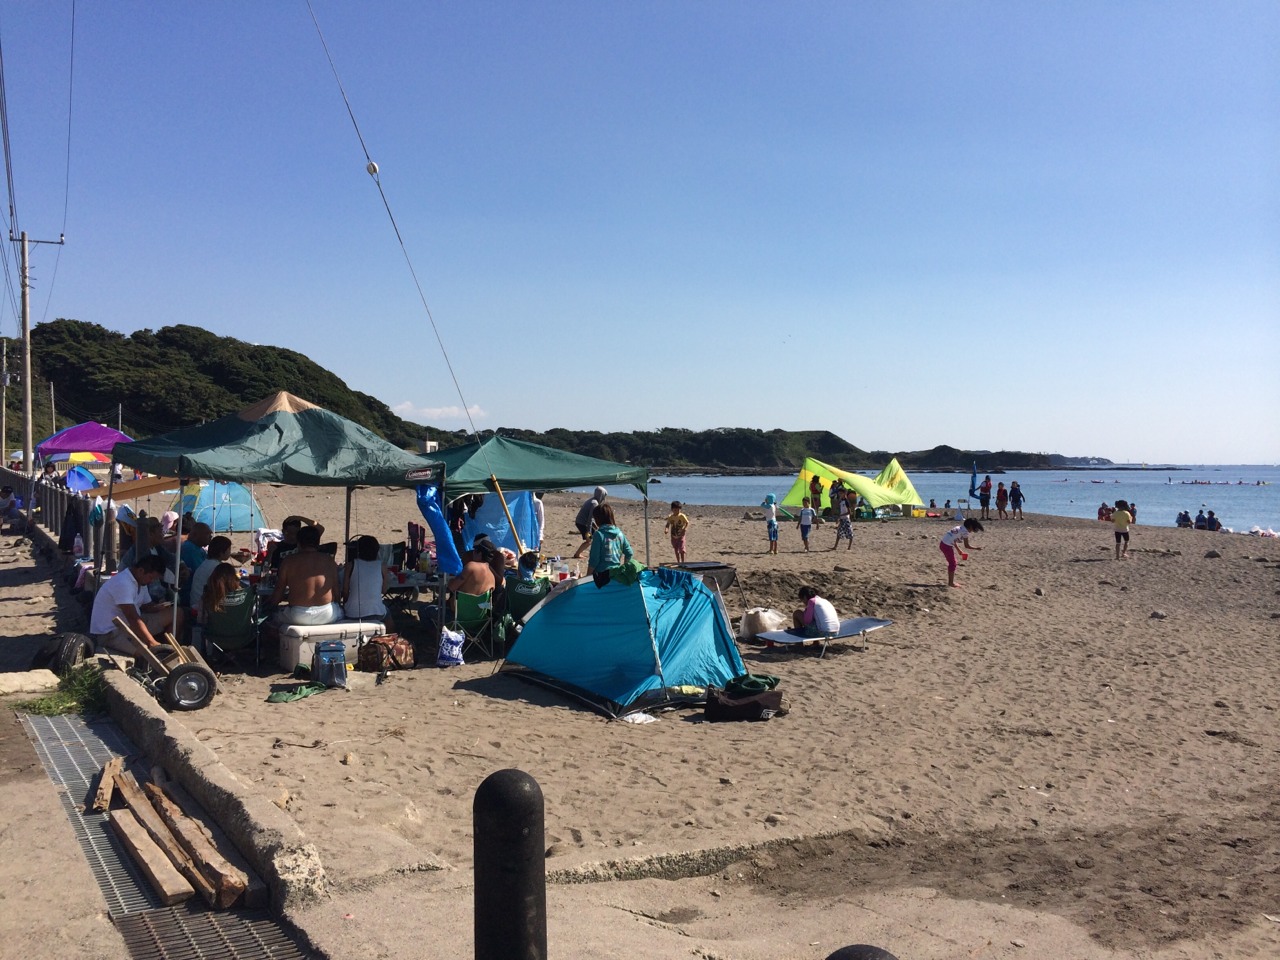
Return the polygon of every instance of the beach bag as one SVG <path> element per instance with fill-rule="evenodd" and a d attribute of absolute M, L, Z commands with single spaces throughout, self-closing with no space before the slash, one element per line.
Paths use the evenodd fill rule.
<path fill-rule="evenodd" d="M 439 649 L 437 660 L 437 667 L 448 667 L 462 665 L 464 661 L 462 651 L 466 636 L 460 631 L 445 627 L 441 629 Z"/>
<path fill-rule="evenodd" d="M 345 657 L 345 643 L 340 640 L 326 640 L 316 644 L 313 654 L 311 668 L 311 679 L 313 683 L 319 683 L 328 688 L 338 688 L 347 689 L 347 667 Z"/>
<path fill-rule="evenodd" d="M 356 669 L 366 672 L 381 672 L 385 670 L 412 669 L 416 664 L 415 652 L 412 643 L 407 639 L 395 633 L 367 638 L 358 649 Z"/>
<path fill-rule="evenodd" d="M 712 686 L 707 688 L 707 697 L 704 709 L 704 718 L 709 722 L 742 721 L 757 721 L 768 720 L 775 716 L 785 715 L 789 709 L 789 704 L 780 691 L 771 689 L 738 697 L 730 697 L 725 690 Z"/>

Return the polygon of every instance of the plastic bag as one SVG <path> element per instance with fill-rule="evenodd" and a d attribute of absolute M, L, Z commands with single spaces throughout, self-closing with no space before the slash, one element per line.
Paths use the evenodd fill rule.
<path fill-rule="evenodd" d="M 441 631 L 439 650 L 437 658 L 437 667 L 443 667 L 458 666 L 464 663 L 462 651 L 466 636 L 461 632 L 445 627 Z"/>

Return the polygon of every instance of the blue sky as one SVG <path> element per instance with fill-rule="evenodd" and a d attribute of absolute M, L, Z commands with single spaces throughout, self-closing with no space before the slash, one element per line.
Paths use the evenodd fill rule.
<path fill-rule="evenodd" d="M 334 2 L 312 2 L 476 426 L 621 430 L 733 426 L 830 430 L 864 449 L 1017 449 L 1157 462 L 1280 461 L 1280 7 L 1273 2 L 1171 3 Z M 67 245 L 33 251 L 34 319 L 73 317 L 125 332 L 180 323 L 301 351 L 408 418 L 453 430 L 467 423 L 304 2 L 79 3 L 71 97 L 71 0 L 0 0 L 0 25 L 18 225 L 36 239 L 67 238 Z M 19 321 L 6 293 L 0 329 L 15 336 Z"/>

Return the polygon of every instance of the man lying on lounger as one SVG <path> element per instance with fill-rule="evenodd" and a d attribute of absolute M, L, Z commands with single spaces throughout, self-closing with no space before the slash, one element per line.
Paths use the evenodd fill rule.
<path fill-rule="evenodd" d="M 798 598 L 806 603 L 804 608 L 793 612 L 793 624 L 795 629 L 804 631 L 808 636 L 818 637 L 838 633 L 840 622 L 835 609 L 831 602 L 819 596 L 817 590 L 810 586 L 803 586 L 798 593 Z"/>

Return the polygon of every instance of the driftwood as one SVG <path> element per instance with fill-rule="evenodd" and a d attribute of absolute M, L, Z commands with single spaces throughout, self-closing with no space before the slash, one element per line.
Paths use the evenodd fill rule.
<path fill-rule="evenodd" d="M 230 907 L 243 895 L 248 885 L 247 875 L 228 861 L 215 847 L 200 824 L 185 815 L 178 805 L 154 784 L 146 784 L 144 789 L 147 796 L 175 837 L 215 891 L 214 905 L 220 908 Z"/>
<path fill-rule="evenodd" d="M 139 866 L 149 879 L 164 905 L 171 905 L 185 901 L 194 895 L 194 887 L 183 876 L 135 816 L 130 809 L 112 810 L 108 815 L 112 827 Z"/>
<path fill-rule="evenodd" d="M 125 771 L 116 777 L 116 786 L 128 806 L 152 838 L 173 864 L 210 906 L 215 906 L 218 898 L 216 891 L 149 801 L 132 773 Z"/>
<path fill-rule="evenodd" d="M 266 908 L 270 906 L 270 890 L 241 853 L 221 829 L 216 821 L 177 783 L 168 779 L 160 767 L 153 768 L 152 779 L 183 812 L 200 826 L 203 832 L 230 863 L 246 875 L 248 883 L 239 905 L 251 909 Z"/>
<path fill-rule="evenodd" d="M 123 769 L 124 757 L 114 757 L 103 766 L 100 776 L 99 782 L 91 809 L 98 812 L 104 812 L 110 809 L 113 794 L 115 787 L 115 778 Z"/>

